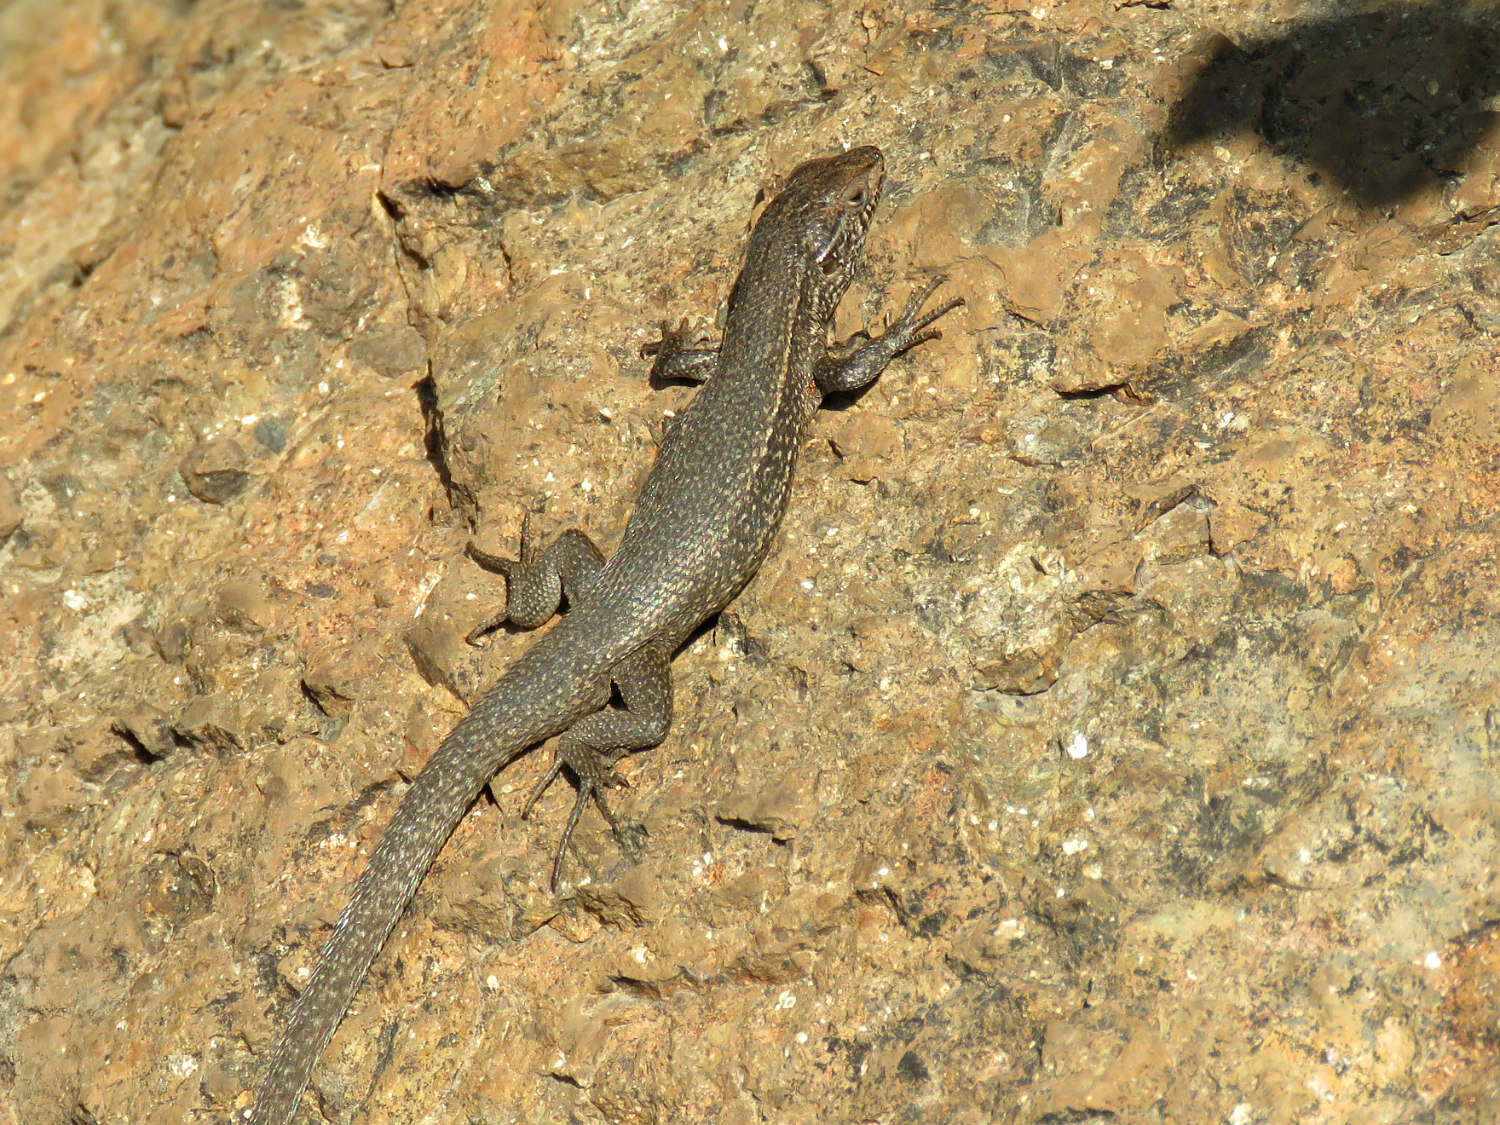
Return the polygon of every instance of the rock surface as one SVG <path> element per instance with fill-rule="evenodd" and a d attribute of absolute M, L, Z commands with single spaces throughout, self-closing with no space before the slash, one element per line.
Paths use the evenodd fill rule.
<path fill-rule="evenodd" d="M 576 4 L 12 2 L 0 20 L 0 767 L 8 781 L 0 825 L 0 1124 L 222 1122 L 244 1107 L 277 1023 L 403 787 L 470 699 L 528 642 L 502 633 L 481 653 L 460 641 L 505 595 L 461 553 L 467 540 L 509 553 L 525 509 L 614 542 L 663 423 L 691 389 L 651 390 L 638 352 L 661 319 L 711 318 L 727 296 L 758 195 L 801 158 L 862 142 L 887 152 L 890 184 L 840 334 L 877 320 L 935 271 L 969 302 L 931 343 L 815 425 L 779 548 L 735 607 L 676 660 L 677 722 L 663 746 L 631 761 L 618 810 L 646 830 L 640 855 L 623 857 L 595 815 L 583 819 L 561 897 L 545 885 L 569 792 L 551 791 L 530 823 L 516 813 L 545 756 L 516 765 L 460 825 L 315 1075 L 306 1120 L 530 1122 L 1493 1122 L 1500 1111 L 1500 136 L 1500 13 L 1480 5 L 1175 2 Z"/>

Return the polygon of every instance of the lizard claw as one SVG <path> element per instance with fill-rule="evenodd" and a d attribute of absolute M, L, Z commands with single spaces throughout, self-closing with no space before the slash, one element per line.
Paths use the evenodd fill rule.
<path fill-rule="evenodd" d="M 689 332 L 689 322 L 687 318 L 682 318 L 674 329 L 668 320 L 661 321 L 659 327 L 662 336 L 656 341 L 648 343 L 641 348 L 642 358 L 650 358 L 656 356 L 668 356 L 683 349 L 700 337 Z"/>
<path fill-rule="evenodd" d="M 532 788 L 523 804 L 520 818 L 527 819 L 536 802 L 557 778 L 566 765 L 577 781 L 577 793 L 556 851 L 550 878 L 550 888 L 555 893 L 562 880 L 562 872 L 565 855 L 584 808 L 593 800 L 622 850 L 634 856 L 639 850 L 638 844 L 626 832 L 603 797 L 603 790 L 629 788 L 627 780 L 610 768 L 610 760 L 589 747 L 574 745 L 560 748 L 546 773 Z"/>
<path fill-rule="evenodd" d="M 640 351 L 644 358 L 655 358 L 649 377 L 656 385 L 669 380 L 682 380 L 700 384 L 712 375 L 717 363 L 717 348 L 709 345 L 707 334 L 690 330 L 689 321 L 685 318 L 680 320 L 675 328 L 665 321 L 660 324 L 661 338 L 644 346 Z"/>
<path fill-rule="evenodd" d="M 578 791 L 556 851 L 550 877 L 550 889 L 555 894 L 562 881 L 562 870 L 565 856 L 572 837 L 585 806 L 592 800 L 606 821 L 622 851 L 632 855 L 638 850 L 634 841 L 629 838 L 602 795 L 602 789 L 623 786 L 623 780 L 611 772 L 603 784 L 581 774 L 578 779 Z M 553 766 L 544 782 L 550 782 L 562 765 L 560 758 Z"/>
<path fill-rule="evenodd" d="M 966 304 L 963 297 L 955 296 L 925 314 L 920 311 L 929 298 L 948 280 L 948 274 L 938 274 L 925 286 L 910 296 L 895 323 L 886 334 L 896 346 L 893 355 L 906 351 L 923 342 L 940 338 L 941 331 L 927 327 L 955 308 Z"/>
<path fill-rule="evenodd" d="M 823 394 L 856 390 L 867 385 L 877 377 L 889 361 L 924 342 L 941 337 L 940 331 L 929 326 L 956 307 L 964 304 L 963 297 L 955 297 L 924 313 L 921 308 L 937 289 L 947 281 L 947 275 L 941 273 L 912 294 L 893 323 L 888 322 L 885 331 L 876 337 L 860 331 L 841 344 L 829 348 L 825 357 L 815 364 L 812 380 Z"/>

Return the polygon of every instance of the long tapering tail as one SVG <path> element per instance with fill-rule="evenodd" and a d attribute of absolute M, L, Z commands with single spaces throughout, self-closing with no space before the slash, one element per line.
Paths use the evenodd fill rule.
<path fill-rule="evenodd" d="M 475 797 L 494 774 L 533 745 L 564 729 L 590 707 L 579 698 L 586 693 L 579 675 L 551 676 L 523 657 L 529 668 L 514 667 L 450 732 L 408 790 L 356 885 L 349 903 L 325 947 L 320 962 L 301 993 L 257 1091 L 248 1125 L 281 1125 L 290 1120 L 316 1062 L 343 1017 L 369 967 L 414 894 L 415 889 Z"/>

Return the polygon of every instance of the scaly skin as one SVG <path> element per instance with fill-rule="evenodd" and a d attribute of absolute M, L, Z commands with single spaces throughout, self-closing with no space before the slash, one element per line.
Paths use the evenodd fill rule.
<path fill-rule="evenodd" d="M 524 532 L 520 562 L 507 564 L 510 621 L 529 628 L 551 618 L 565 595 L 571 607 L 557 626 L 533 645 L 443 741 L 400 802 L 277 1043 L 248 1118 L 252 1125 L 279 1125 L 291 1119 L 314 1066 L 381 947 L 458 821 L 495 772 L 536 744 L 560 733 L 557 770 L 565 764 L 580 783 L 568 833 L 586 801 L 599 799 L 621 755 L 658 744 L 669 728 L 672 704 L 669 660 L 700 623 L 723 609 L 752 577 L 767 554 L 784 511 L 805 424 L 827 393 L 857 389 L 874 380 L 893 357 L 938 333 L 927 326 L 960 302 L 920 312 L 936 283 L 916 295 L 887 332 L 829 349 L 828 324 L 856 269 L 884 176 L 880 151 L 866 147 L 800 165 L 754 226 L 744 267 L 731 293 L 724 337 L 718 349 L 689 348 L 671 331 L 654 348 L 657 374 L 705 383 L 667 432 L 617 551 L 607 562 L 581 532 L 567 532 L 542 553 Z M 625 706 L 609 706 L 614 688 Z"/>

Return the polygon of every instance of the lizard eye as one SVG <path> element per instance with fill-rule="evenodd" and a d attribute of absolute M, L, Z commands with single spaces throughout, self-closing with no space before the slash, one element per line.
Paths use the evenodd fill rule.
<path fill-rule="evenodd" d="M 863 186 L 859 186 L 847 195 L 847 201 L 852 205 L 856 207 L 862 207 L 866 199 L 866 190 Z"/>

